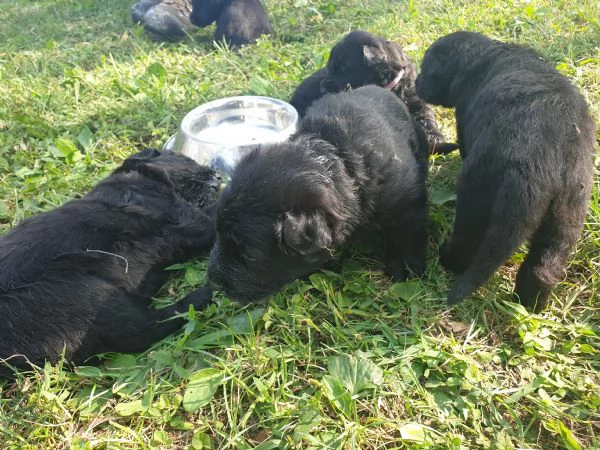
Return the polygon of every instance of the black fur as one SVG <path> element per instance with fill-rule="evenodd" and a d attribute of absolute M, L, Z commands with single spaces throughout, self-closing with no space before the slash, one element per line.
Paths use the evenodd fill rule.
<path fill-rule="evenodd" d="M 441 262 L 446 267 L 460 274 L 447 297 L 450 304 L 459 302 L 487 280 L 500 265 L 513 254 L 524 240 L 531 239 L 529 252 L 517 275 L 515 291 L 522 304 L 539 310 L 545 306 L 553 288 L 563 277 L 567 260 L 580 234 L 591 189 L 593 170 L 592 160 L 595 132 L 586 102 L 575 86 L 530 49 L 490 39 L 478 33 L 456 32 L 439 39 L 426 52 L 417 83 L 418 94 L 428 102 L 455 108 L 459 143 L 464 162 L 457 186 L 457 207 L 454 231 L 441 249 Z"/>
<path fill-rule="evenodd" d="M 259 0 L 193 0 L 190 18 L 192 23 L 200 27 L 205 27 L 216 21 L 217 25 L 214 36 L 215 42 L 224 40 L 234 49 L 254 42 L 262 35 L 269 35 L 273 32 L 271 23 L 265 9 Z"/>
<path fill-rule="evenodd" d="M 64 351 L 65 359 L 78 364 L 99 353 L 140 351 L 181 327 L 183 319 L 167 320 L 177 312 L 185 312 L 190 304 L 202 309 L 211 299 L 211 290 L 201 289 L 174 306 L 158 310 L 147 307 L 150 301 L 168 277 L 166 266 L 208 253 L 214 238 L 214 221 L 201 209 L 215 198 L 219 181 L 214 172 L 181 155 L 161 153 L 155 150 L 146 150 L 125 160 L 121 167 L 82 198 L 71 201 L 56 209 L 25 220 L 0 239 L 0 358 L 19 369 L 29 368 L 28 361 L 36 365 L 49 361 L 55 363 Z M 9 368 L 0 364 L 0 375 L 10 376 Z"/>
<path fill-rule="evenodd" d="M 290 103 L 297 111 L 300 117 L 302 117 L 306 114 L 306 110 L 310 107 L 313 102 L 323 96 L 326 92 L 322 92 L 321 84 L 327 73 L 327 68 L 322 68 L 305 79 L 297 88 L 294 92 L 290 101 Z"/>
<path fill-rule="evenodd" d="M 457 148 L 455 144 L 448 144 L 438 128 L 433 110 L 415 92 L 415 82 L 417 74 L 415 63 L 402 51 L 401 45 L 364 31 L 356 30 L 348 34 L 332 48 L 326 68 L 321 69 L 303 81 L 294 93 L 290 102 L 302 116 L 311 103 L 328 92 L 336 92 L 371 84 L 390 89 L 406 103 L 410 112 L 425 134 L 429 144 L 431 153 L 448 153 Z M 401 77 L 394 81 L 401 72 Z"/>
<path fill-rule="evenodd" d="M 235 169 L 231 182 L 216 205 L 217 238 L 209 259 L 209 279 L 234 298 L 245 301 L 258 300 L 278 290 L 286 283 L 322 267 L 340 247 L 352 240 L 362 228 L 376 226 L 382 231 L 386 241 L 385 272 L 396 280 L 403 280 L 411 273 L 421 275 L 424 270 L 427 220 L 425 180 L 427 168 L 427 145 L 423 135 L 419 133 L 403 102 L 389 91 L 373 85 L 347 92 L 327 95 L 310 107 L 296 134 L 284 143 L 259 147 L 240 161 Z"/>

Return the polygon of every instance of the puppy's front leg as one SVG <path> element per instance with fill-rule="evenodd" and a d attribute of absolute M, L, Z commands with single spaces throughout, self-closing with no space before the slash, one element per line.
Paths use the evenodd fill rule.
<path fill-rule="evenodd" d="M 382 227 L 386 244 L 385 265 L 385 272 L 393 281 L 403 281 L 411 275 L 420 276 L 424 273 L 427 236 L 427 204 L 419 204 L 407 209 L 406 213 L 399 216 Z"/>
<path fill-rule="evenodd" d="M 167 243 L 171 248 L 183 253 L 185 258 L 204 255 L 208 253 L 212 247 L 215 239 L 215 223 L 214 218 L 204 213 L 204 211 L 200 211 L 192 216 L 184 218 L 181 222 L 168 227 L 165 231 L 165 236 L 167 239 Z"/>

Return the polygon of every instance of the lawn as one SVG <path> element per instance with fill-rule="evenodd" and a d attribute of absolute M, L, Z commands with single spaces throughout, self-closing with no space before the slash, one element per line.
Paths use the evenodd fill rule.
<path fill-rule="evenodd" d="M 264 304 L 241 306 L 216 293 L 214 306 L 190 316 L 186 328 L 140 355 L 108 355 L 101 367 L 78 367 L 73 371 L 47 365 L 34 373 L 18 374 L 16 382 L 0 381 L 0 449 L 276 449 L 426 448 L 431 449 L 600 449 L 600 158 L 596 156 L 596 179 L 583 235 L 546 312 L 532 315 L 510 300 L 516 270 L 524 255 L 518 252 L 474 296 L 450 312 L 443 301 L 454 277 L 439 266 L 437 248 L 451 230 L 454 212 L 453 189 L 461 158 L 453 155 L 431 159 L 429 185 L 431 221 L 427 271 L 423 278 L 393 284 L 383 276 L 381 262 L 366 248 L 356 249 L 337 272 L 322 272 L 288 286 Z M 586 96 L 597 122 L 600 115 L 600 3 L 594 0 L 481 0 L 340 0 L 264 0 L 274 24 L 275 35 L 237 53 L 211 43 L 213 28 L 201 29 L 180 43 L 165 43 L 153 39 L 129 21 L 130 0 L 8 0 L 0 5 L 0 234 L 24 218 L 55 207 L 88 190 L 129 155 L 145 145 L 160 146 L 175 130 L 185 112 L 206 101 L 230 95 L 257 94 L 287 99 L 301 80 L 325 63 L 331 46 L 351 29 L 362 28 L 398 41 L 417 62 L 436 37 L 463 28 L 532 46 L 575 83 Z M 205 280 L 206 260 L 183 263 L 156 300 L 158 304 L 178 299 Z M 444 132 L 454 139 L 453 111 L 440 108 L 436 110 Z"/>

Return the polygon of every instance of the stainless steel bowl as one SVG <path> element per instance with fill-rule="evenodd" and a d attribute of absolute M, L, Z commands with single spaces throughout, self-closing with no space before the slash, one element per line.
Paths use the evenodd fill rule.
<path fill-rule="evenodd" d="M 164 149 L 180 152 L 201 164 L 206 165 L 218 171 L 227 183 L 236 164 L 242 156 L 252 150 L 259 144 L 281 142 L 297 130 L 298 113 L 290 104 L 274 98 L 259 96 L 238 96 L 220 99 L 206 103 L 190 111 L 181 122 L 178 132 L 165 143 Z"/>

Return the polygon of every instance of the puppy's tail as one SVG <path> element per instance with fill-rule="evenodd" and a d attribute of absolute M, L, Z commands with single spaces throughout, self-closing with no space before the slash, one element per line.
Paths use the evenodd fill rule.
<path fill-rule="evenodd" d="M 528 237 L 532 235 L 539 224 L 548 205 L 539 205 L 539 197 L 530 189 L 526 180 L 516 170 L 505 173 L 505 177 L 496 194 L 493 204 L 489 223 L 481 242 L 467 269 L 459 275 L 450 292 L 447 300 L 449 305 L 456 304 L 470 295 L 493 275 L 494 271 L 506 261 Z"/>

